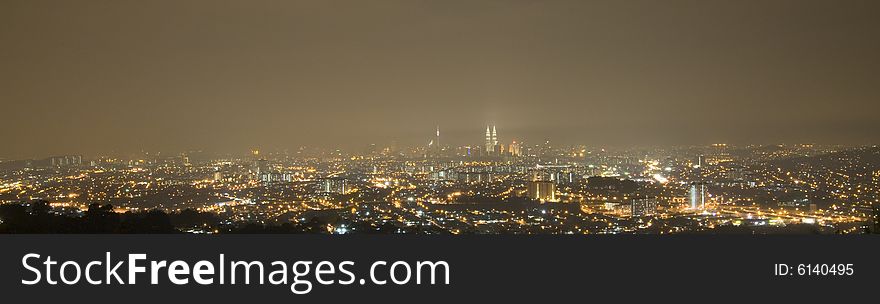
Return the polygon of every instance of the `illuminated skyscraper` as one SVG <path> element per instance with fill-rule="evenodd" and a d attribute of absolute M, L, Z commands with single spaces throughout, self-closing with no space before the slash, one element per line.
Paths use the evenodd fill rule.
<path fill-rule="evenodd" d="M 689 193 L 690 197 L 690 209 L 701 209 L 705 207 L 706 193 L 706 186 L 701 182 L 696 183 L 691 184 Z"/>
<path fill-rule="evenodd" d="M 492 132 L 491 136 L 492 138 L 492 142 L 493 146 L 497 146 L 498 145 L 498 141 L 496 129 L 496 126 L 493 125 L 492 128 Z"/>
<path fill-rule="evenodd" d="M 509 153 L 513 156 L 520 156 L 521 154 L 521 148 L 520 144 L 515 141 L 513 141 L 509 146 Z"/>
<path fill-rule="evenodd" d="M 348 190 L 345 179 L 336 177 L 331 178 L 326 178 L 324 181 L 323 192 L 328 193 L 345 194 Z"/>
<path fill-rule="evenodd" d="M 496 155 L 501 152 L 497 147 L 499 143 L 497 135 L 497 131 L 496 126 L 492 125 L 487 125 L 486 131 L 485 144 L 485 150 L 488 155 Z"/>
<path fill-rule="evenodd" d="M 701 209 L 705 208 L 706 196 L 706 185 L 703 180 L 703 169 L 702 167 L 704 162 L 703 155 L 699 155 L 697 161 L 696 165 L 693 166 L 696 181 L 692 182 L 689 191 L 690 209 Z"/>
<path fill-rule="evenodd" d="M 528 195 L 530 199 L 538 200 L 543 201 L 556 201 L 555 192 L 555 184 L 550 181 L 530 181 L 528 185 Z"/>
<path fill-rule="evenodd" d="M 434 143 L 437 150 L 438 151 L 442 150 L 441 149 L 440 140 L 440 133 L 439 124 L 436 128 L 436 131 Z"/>
<path fill-rule="evenodd" d="M 703 179 L 703 168 L 704 159 L 703 155 L 699 155 L 697 161 L 697 162 L 693 167 L 693 173 L 695 177 L 698 181 L 702 181 Z"/>
<path fill-rule="evenodd" d="M 493 139 L 491 130 L 489 125 L 487 125 L 485 137 L 485 152 L 488 153 L 492 152 L 494 149 Z"/>
<path fill-rule="evenodd" d="M 429 143 L 426 151 L 426 155 L 440 156 L 442 148 L 440 144 L 440 133 L 439 126 L 437 126 L 436 131 L 433 138 Z"/>

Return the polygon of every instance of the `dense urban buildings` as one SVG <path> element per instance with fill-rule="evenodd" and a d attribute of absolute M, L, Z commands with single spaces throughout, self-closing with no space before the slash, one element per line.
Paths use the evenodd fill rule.
<path fill-rule="evenodd" d="M 653 233 L 869 233 L 875 231 L 880 180 L 880 149 L 876 146 L 826 146 L 810 144 L 734 146 L 724 144 L 611 150 L 585 145 L 553 146 L 546 142 L 509 141 L 506 149 L 497 126 L 487 126 L 484 145 L 441 146 L 439 126 L 424 146 L 405 148 L 375 145 L 357 152 L 304 147 L 293 151 L 261 151 L 257 149 L 238 155 L 193 151 L 178 154 L 144 153 L 135 157 L 66 155 L 35 160 L 6 160 L 0 163 L 0 201 L 28 213 L 47 203 L 52 214 L 85 219 L 99 207 L 116 214 L 144 214 L 158 210 L 175 218 L 196 214 L 213 220 L 175 225 L 175 231 L 198 233 L 220 233 L 244 228 L 299 227 L 307 232 L 326 233 L 580 234 Z M 0 229 L 10 226 L 8 210 L 0 215 Z"/>

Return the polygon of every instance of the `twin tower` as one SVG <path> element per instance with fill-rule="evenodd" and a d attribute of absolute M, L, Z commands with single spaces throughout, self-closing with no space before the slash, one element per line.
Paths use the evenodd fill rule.
<path fill-rule="evenodd" d="M 496 148 L 499 143 L 498 141 L 496 128 L 493 124 L 491 127 L 487 124 L 485 139 L 485 151 L 490 152 L 496 152 Z"/>
<path fill-rule="evenodd" d="M 495 125 L 487 125 L 486 130 L 485 136 L 484 151 L 489 154 L 500 155 L 504 153 L 505 147 L 504 145 L 499 143 L 499 141 L 497 133 L 497 129 Z M 428 146 L 438 151 L 440 150 L 440 131 L 438 126 L 434 135 L 434 138 L 429 142 Z M 517 146 L 515 140 L 510 149 L 512 149 Z M 518 155 L 518 148 L 517 153 Z"/>

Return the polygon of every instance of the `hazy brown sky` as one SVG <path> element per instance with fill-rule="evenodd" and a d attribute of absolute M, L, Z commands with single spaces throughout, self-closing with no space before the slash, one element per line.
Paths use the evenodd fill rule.
<path fill-rule="evenodd" d="M 514 138 L 602 145 L 801 142 L 878 143 L 880 126 L 880 1 L 485 1 L 216 1 L 21 1 L 1 0 L 0 5 L 0 158 L 109 151 L 204 149 L 239 152 L 251 147 L 284 148 L 310 144 L 355 147 L 373 143 L 426 143 L 435 125 L 440 125 L 448 144 L 480 143 L 486 121 L 496 122 L 504 142 Z"/>

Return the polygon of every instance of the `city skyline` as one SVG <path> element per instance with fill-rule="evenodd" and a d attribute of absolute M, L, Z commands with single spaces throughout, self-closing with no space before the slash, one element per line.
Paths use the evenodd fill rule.
<path fill-rule="evenodd" d="M 146 154 L 126 158 L 68 155 L 35 160 L 0 162 L 0 233 L 183 233 L 333 233 L 502 234 L 606 234 L 743 233 L 858 234 L 879 232 L 880 147 L 846 147 L 815 145 L 734 146 L 724 144 L 666 149 L 606 150 L 579 146 L 529 145 L 504 145 L 504 130 L 489 126 L 484 145 L 435 150 L 431 144 L 397 151 L 381 146 L 354 153 L 331 150 L 300 150 L 289 153 L 268 153 L 257 149 L 240 155 L 218 155 L 196 151 L 178 154 Z"/>
<path fill-rule="evenodd" d="M 450 140 L 445 128 L 441 137 L 441 125 L 436 125 L 430 134 L 421 134 L 421 138 L 408 141 L 402 141 L 392 138 L 356 145 L 341 143 L 325 145 L 295 145 L 261 144 L 245 147 L 230 145 L 226 147 L 210 149 L 197 148 L 187 148 L 176 150 L 154 150 L 124 151 L 110 150 L 82 153 L 75 148 L 62 153 L 25 155 L 14 157 L 4 157 L 0 154 L 0 161 L 39 159 L 68 156 L 91 157 L 137 157 L 137 155 L 147 155 L 171 157 L 188 153 L 208 153 L 215 156 L 237 156 L 246 155 L 258 151 L 284 154 L 305 150 L 329 152 L 334 151 L 351 155 L 368 155 L 364 151 L 375 149 L 392 149 L 401 155 L 415 153 L 426 157 L 457 156 L 454 150 L 471 149 L 501 154 L 510 154 L 514 148 L 517 155 L 523 147 L 546 145 L 561 147 L 580 147 L 585 149 L 606 151 L 606 149 L 618 151 L 645 149 L 679 149 L 722 145 L 743 148 L 752 148 L 757 147 L 818 145 L 842 149 L 862 147 L 876 147 L 876 144 L 852 144 L 805 142 L 791 142 L 761 143 L 757 142 L 731 143 L 722 141 L 685 144 L 665 143 L 647 143 L 639 145 L 593 145 L 582 142 L 559 142 L 547 137 L 537 140 L 510 135 L 503 129 L 503 137 L 496 123 L 486 123 L 485 134 L 476 135 L 478 129 L 468 130 L 471 134 Z"/>
<path fill-rule="evenodd" d="M 810 143 L 871 145 L 879 142 L 880 80 L 874 71 L 880 70 L 880 21 L 872 14 L 880 8 L 876 1 L 765 1 L 747 4 L 722 1 L 546 1 L 372 1 L 368 3 L 194 1 L 108 2 L 100 1 L 64 2 L 2 1 L 0 7 L 0 95 L 6 115 L 0 121 L 0 136 L 9 143 L 0 148 L 0 157 L 14 159 L 76 153 L 206 150 L 232 152 L 253 147 L 280 150 L 308 146 L 359 147 L 396 141 L 402 145 L 421 145 L 439 124 L 449 145 L 480 144 L 478 128 L 488 122 L 499 125 L 509 137 L 532 142 L 547 140 L 557 143 L 602 146 Z"/>

